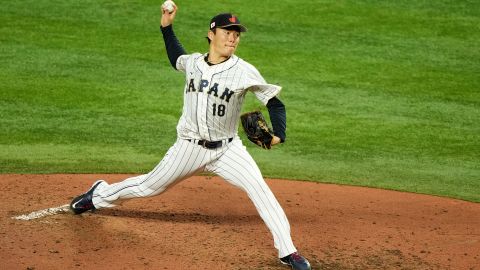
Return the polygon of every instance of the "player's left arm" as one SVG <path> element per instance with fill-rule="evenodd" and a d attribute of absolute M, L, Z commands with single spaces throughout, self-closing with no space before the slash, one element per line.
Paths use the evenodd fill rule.
<path fill-rule="evenodd" d="M 273 137 L 271 145 L 273 145 L 284 142 L 286 138 L 286 111 L 285 106 L 280 99 L 275 96 L 270 99 L 266 105 L 268 109 L 273 131 L 275 136 Z"/>
<path fill-rule="evenodd" d="M 281 90 L 280 86 L 267 83 L 265 80 L 256 68 L 247 62 L 243 62 L 247 76 L 245 78 L 245 88 L 254 92 L 256 96 L 268 109 L 274 135 L 271 142 L 271 145 L 279 144 L 284 142 L 286 138 L 286 113 L 285 106 L 278 97 L 278 95 Z"/>

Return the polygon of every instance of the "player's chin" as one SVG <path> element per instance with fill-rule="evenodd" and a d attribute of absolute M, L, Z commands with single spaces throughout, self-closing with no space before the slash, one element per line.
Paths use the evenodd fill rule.
<path fill-rule="evenodd" d="M 229 56 L 233 55 L 236 49 L 236 47 L 226 47 L 225 50 L 225 54 Z"/>

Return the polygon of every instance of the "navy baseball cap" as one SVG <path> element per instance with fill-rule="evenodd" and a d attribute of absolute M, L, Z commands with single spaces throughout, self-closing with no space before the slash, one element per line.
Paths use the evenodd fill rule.
<path fill-rule="evenodd" d="M 233 27 L 237 28 L 239 32 L 246 32 L 247 28 L 240 23 L 240 21 L 236 15 L 229 13 L 222 13 L 213 17 L 210 22 L 210 30 L 212 30 L 215 28 L 226 28 Z"/>

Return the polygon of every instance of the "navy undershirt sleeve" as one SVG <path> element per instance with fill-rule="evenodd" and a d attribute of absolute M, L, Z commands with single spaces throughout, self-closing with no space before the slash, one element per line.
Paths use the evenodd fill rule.
<path fill-rule="evenodd" d="M 177 38 L 174 33 L 172 25 L 169 25 L 165 27 L 160 27 L 163 37 L 168 57 L 172 66 L 176 69 L 176 62 L 178 58 L 182 55 L 188 54 L 186 52 Z"/>
<path fill-rule="evenodd" d="M 268 102 L 266 106 L 267 106 L 269 113 L 270 118 L 272 125 L 274 135 L 280 138 L 282 143 L 285 141 L 286 137 L 286 112 L 284 104 L 276 97 L 272 97 Z"/>

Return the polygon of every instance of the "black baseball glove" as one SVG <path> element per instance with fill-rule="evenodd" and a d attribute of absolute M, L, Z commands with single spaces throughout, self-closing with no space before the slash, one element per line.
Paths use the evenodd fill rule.
<path fill-rule="evenodd" d="M 241 122 L 248 139 L 257 145 L 265 149 L 270 149 L 272 141 L 274 135 L 272 131 L 269 127 L 264 117 L 260 111 L 256 111 L 252 112 L 248 112 L 241 115 Z"/>

